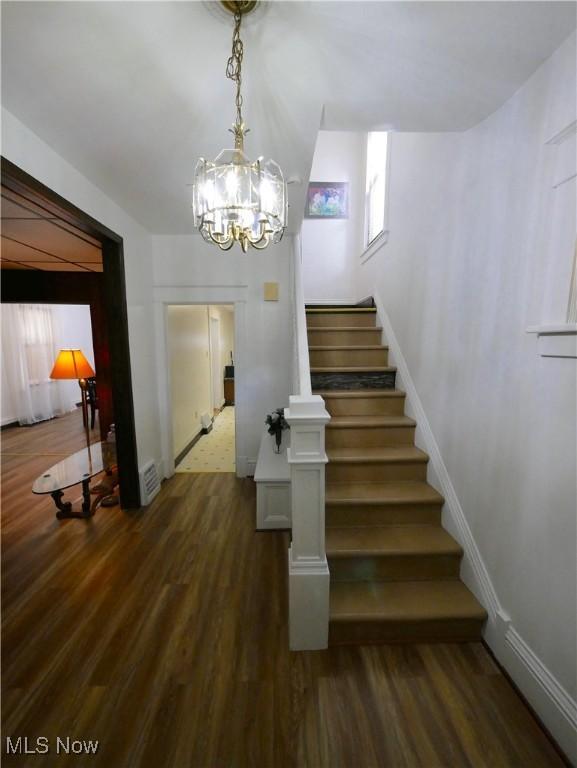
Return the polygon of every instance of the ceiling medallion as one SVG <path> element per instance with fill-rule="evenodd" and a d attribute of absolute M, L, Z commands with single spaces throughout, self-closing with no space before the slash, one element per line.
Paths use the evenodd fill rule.
<path fill-rule="evenodd" d="M 193 205 L 194 223 L 205 240 L 227 251 L 237 241 L 245 253 L 249 247 L 264 249 L 271 243 L 280 242 L 286 225 L 287 207 L 286 186 L 281 168 L 272 160 L 264 162 L 262 157 L 252 163 L 244 153 L 244 137 L 248 131 L 242 117 L 241 73 L 243 56 L 243 45 L 240 35 L 242 17 L 256 6 L 256 2 L 240 0 L 236 2 L 230 0 L 221 4 L 234 15 L 234 28 L 232 42 L 232 51 L 227 63 L 226 76 L 236 84 L 236 120 L 231 131 L 235 140 L 234 149 L 223 149 L 213 162 L 200 158 L 196 166 L 193 188 Z"/>

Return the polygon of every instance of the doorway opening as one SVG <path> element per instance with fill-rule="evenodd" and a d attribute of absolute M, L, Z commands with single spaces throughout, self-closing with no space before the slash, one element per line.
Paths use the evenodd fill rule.
<path fill-rule="evenodd" d="M 103 442 L 114 424 L 117 469 L 121 504 L 124 509 L 140 507 L 140 486 L 138 469 L 131 372 L 122 238 L 2 156 L 1 166 L 2 208 L 2 303 L 32 305 L 88 305 L 92 329 L 93 351 L 98 409 L 99 437 Z M 71 441 L 69 453 L 73 453 Z M 77 346 L 79 342 L 69 341 Z"/>
<path fill-rule="evenodd" d="M 167 341 L 174 465 L 176 472 L 192 473 L 201 472 L 236 472 L 235 355 L 234 304 L 167 305 Z"/>

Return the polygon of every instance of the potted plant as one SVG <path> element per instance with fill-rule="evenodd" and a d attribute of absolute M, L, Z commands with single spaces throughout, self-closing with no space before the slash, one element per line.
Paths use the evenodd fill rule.
<path fill-rule="evenodd" d="M 277 408 L 272 413 L 267 415 L 265 422 L 268 427 L 268 434 L 275 436 L 276 453 L 280 453 L 280 448 L 282 440 L 282 432 L 286 429 L 290 429 L 289 425 L 284 417 L 284 408 Z"/>

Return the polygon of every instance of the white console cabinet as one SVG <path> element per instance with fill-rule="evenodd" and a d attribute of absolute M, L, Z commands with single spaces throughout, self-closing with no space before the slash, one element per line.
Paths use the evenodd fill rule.
<path fill-rule="evenodd" d="M 281 453 L 276 454 L 274 439 L 266 430 L 262 435 L 254 478 L 257 485 L 257 505 L 256 526 L 257 530 L 283 529 L 291 529 L 291 499 L 290 470 L 287 459 L 287 447 L 290 443 L 290 431 L 286 430 L 283 434 Z"/>

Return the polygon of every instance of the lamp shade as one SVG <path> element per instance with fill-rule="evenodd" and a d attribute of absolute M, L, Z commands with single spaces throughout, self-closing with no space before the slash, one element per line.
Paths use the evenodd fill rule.
<path fill-rule="evenodd" d="M 80 379 L 94 377 L 95 373 L 80 349 L 65 349 L 60 351 L 53 367 L 50 377 L 52 379 Z"/>

